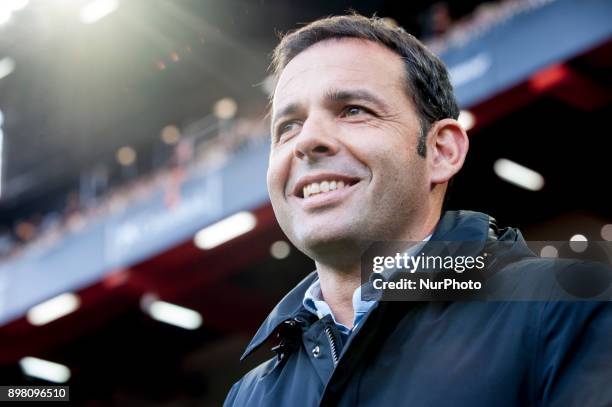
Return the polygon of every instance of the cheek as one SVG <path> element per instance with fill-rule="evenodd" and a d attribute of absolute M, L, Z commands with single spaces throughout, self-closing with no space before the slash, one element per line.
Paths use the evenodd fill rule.
<path fill-rule="evenodd" d="M 402 156 L 407 156 L 411 153 L 416 152 L 417 138 L 418 136 L 411 126 L 398 122 L 392 122 L 372 121 L 367 123 L 347 125 L 342 128 L 343 141 L 352 154 L 361 162 L 366 163 L 370 161 L 379 165 Z"/>
<path fill-rule="evenodd" d="M 285 190 L 289 174 L 290 167 L 290 159 L 286 154 L 282 154 L 275 152 L 270 155 L 267 176 L 267 183 L 269 194 L 272 200 L 282 199 L 285 195 L 284 190 Z"/>
<path fill-rule="evenodd" d="M 403 134 L 387 135 L 379 138 L 377 142 L 372 142 L 359 149 L 363 153 L 363 159 L 367 164 L 371 172 L 373 189 L 375 193 L 376 199 L 397 199 L 411 196 L 422 191 L 424 183 L 426 161 L 416 153 L 416 144 L 409 141 L 410 135 Z"/>

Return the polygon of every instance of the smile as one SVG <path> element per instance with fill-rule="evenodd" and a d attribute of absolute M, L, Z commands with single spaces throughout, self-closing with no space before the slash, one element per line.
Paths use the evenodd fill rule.
<path fill-rule="evenodd" d="M 303 189 L 303 197 L 306 198 L 318 194 L 326 193 L 337 189 L 341 189 L 349 186 L 347 183 L 346 186 L 344 181 L 338 181 L 334 180 L 328 181 L 326 180 L 321 182 L 314 182 L 304 186 Z"/>
<path fill-rule="evenodd" d="M 306 175 L 298 179 L 293 188 L 291 196 L 296 199 L 296 203 L 305 211 L 318 210 L 327 207 L 338 205 L 347 198 L 354 192 L 356 185 L 360 183 L 361 178 L 337 173 L 327 172 L 328 173 L 319 172 Z"/>
<path fill-rule="evenodd" d="M 300 193 L 294 196 L 297 200 L 298 205 L 304 210 L 308 211 L 320 209 L 327 207 L 338 205 L 350 196 L 354 191 L 357 185 L 361 184 L 358 179 L 352 181 L 348 179 L 344 180 L 331 179 L 315 182 L 309 182 L 299 189 Z"/>

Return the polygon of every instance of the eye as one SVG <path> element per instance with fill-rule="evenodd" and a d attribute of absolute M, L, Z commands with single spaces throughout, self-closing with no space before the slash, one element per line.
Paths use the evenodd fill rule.
<path fill-rule="evenodd" d="M 295 122 L 291 121 L 292 122 L 287 122 L 280 125 L 278 131 L 279 134 L 281 135 L 289 131 L 293 130 L 296 124 Z"/>
<path fill-rule="evenodd" d="M 346 116 L 356 116 L 364 113 L 368 113 L 370 112 L 366 109 L 360 106 L 356 106 L 352 105 L 354 106 L 349 106 L 344 109 L 343 115 Z"/>
<path fill-rule="evenodd" d="M 290 137 L 292 132 L 293 134 L 300 123 L 294 119 L 290 121 L 282 122 L 277 126 L 276 131 L 275 138 L 279 141 L 283 141 Z"/>

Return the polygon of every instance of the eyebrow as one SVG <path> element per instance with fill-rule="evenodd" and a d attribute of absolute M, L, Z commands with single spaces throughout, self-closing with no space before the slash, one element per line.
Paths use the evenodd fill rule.
<path fill-rule="evenodd" d="M 360 100 L 369 102 L 375 105 L 385 112 L 389 110 L 388 105 L 372 93 L 364 89 L 354 89 L 350 90 L 334 89 L 330 89 L 325 94 L 325 100 L 332 103 L 354 101 Z M 297 103 L 292 103 L 280 109 L 277 113 L 272 115 L 272 123 L 274 124 L 282 117 L 295 114 L 302 109 L 301 105 Z"/>
<path fill-rule="evenodd" d="M 301 107 L 298 103 L 292 103 L 280 109 L 278 113 L 273 113 L 271 122 L 274 126 L 278 120 L 283 117 L 295 114 L 299 111 L 300 111 Z"/>
<path fill-rule="evenodd" d="M 381 110 L 388 111 L 388 107 L 386 103 L 381 99 L 369 91 L 364 89 L 341 90 L 339 89 L 332 89 L 327 91 L 325 97 L 327 101 L 334 102 L 347 102 L 353 100 L 359 100 L 366 101 L 378 106 Z"/>

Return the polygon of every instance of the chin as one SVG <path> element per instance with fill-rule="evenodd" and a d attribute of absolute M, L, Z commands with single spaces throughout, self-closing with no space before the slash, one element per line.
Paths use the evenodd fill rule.
<path fill-rule="evenodd" d="M 310 257 L 314 259 L 323 256 L 330 256 L 352 253 L 360 250 L 363 245 L 363 240 L 351 233 L 347 230 L 318 230 L 310 233 L 304 233 L 297 236 L 294 243 L 298 248 Z"/>
<path fill-rule="evenodd" d="M 308 228 L 308 230 L 303 230 L 297 231 L 296 236 L 305 244 L 312 244 L 316 245 L 330 243 L 340 240 L 346 240 L 349 236 L 348 231 L 344 228 L 334 228 L 318 226 L 319 227 Z"/>

